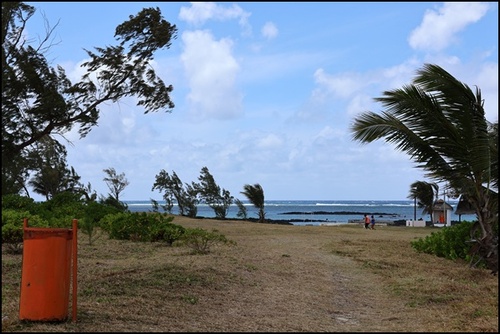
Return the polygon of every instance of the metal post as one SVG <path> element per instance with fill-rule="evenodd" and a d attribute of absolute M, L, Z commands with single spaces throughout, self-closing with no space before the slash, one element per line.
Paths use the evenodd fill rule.
<path fill-rule="evenodd" d="M 72 321 L 76 323 L 77 317 L 77 219 L 73 219 L 73 279 L 72 288 L 73 286 L 72 293 Z"/>

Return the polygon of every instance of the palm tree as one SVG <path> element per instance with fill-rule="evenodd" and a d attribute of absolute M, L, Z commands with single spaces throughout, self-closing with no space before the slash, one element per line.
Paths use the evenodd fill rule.
<path fill-rule="evenodd" d="M 263 189 L 260 184 L 253 184 L 255 185 L 245 184 L 244 187 L 244 191 L 240 193 L 247 197 L 247 198 L 259 211 L 259 223 L 265 223 L 264 198 L 264 193 Z"/>
<path fill-rule="evenodd" d="M 480 89 L 476 87 L 475 93 L 465 84 L 460 82 L 439 66 L 426 63 L 417 73 L 413 83 L 396 90 L 382 92 L 384 96 L 374 99 L 386 108 L 379 114 L 370 111 L 363 113 L 354 122 L 352 126 L 353 139 L 366 144 L 382 138 L 387 142 L 396 145 L 396 149 L 408 153 L 417 166 L 426 172 L 426 176 L 438 182 L 447 183 L 453 191 L 459 194 L 466 194 L 476 213 L 477 219 L 471 231 L 471 238 L 477 242 L 477 251 L 494 273 L 498 273 L 498 153 L 497 134 L 492 133 L 498 126 L 487 121 L 484 112 Z"/>
<path fill-rule="evenodd" d="M 411 184 L 410 193 L 408 198 L 415 200 L 415 203 L 418 208 L 423 208 L 422 214 L 428 213 L 430 216 L 430 220 L 432 223 L 432 216 L 433 206 L 434 200 L 437 195 L 439 190 L 439 186 L 435 183 L 430 183 L 423 181 L 416 181 Z"/>

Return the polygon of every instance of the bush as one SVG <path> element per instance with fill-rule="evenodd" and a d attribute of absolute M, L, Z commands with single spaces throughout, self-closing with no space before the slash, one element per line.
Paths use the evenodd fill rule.
<path fill-rule="evenodd" d="M 88 238 L 89 245 L 92 245 L 93 241 L 96 237 L 97 229 L 101 225 L 101 221 L 105 216 L 109 214 L 118 213 L 118 209 L 112 206 L 107 205 L 93 201 L 86 204 L 83 211 L 84 213 L 83 219 L 80 220 L 78 225 L 84 234 L 87 234 Z"/>
<path fill-rule="evenodd" d="M 432 232 L 429 236 L 411 242 L 411 246 L 417 251 L 435 255 L 441 257 L 454 260 L 457 259 L 462 259 L 469 262 L 471 261 L 471 257 L 470 252 L 472 245 L 470 241 L 471 238 L 470 233 L 473 223 L 471 222 L 465 221 L 461 223 L 453 225 L 450 227 L 443 227 L 437 232 Z"/>
<path fill-rule="evenodd" d="M 186 230 L 183 226 L 171 223 L 174 217 L 169 217 L 172 219 L 168 220 L 160 221 L 151 228 L 150 237 L 150 241 L 163 241 L 169 246 L 173 245 L 175 241 L 180 239 Z"/>
<path fill-rule="evenodd" d="M 101 226 L 108 232 L 111 239 L 139 241 L 148 241 L 152 242 L 159 241 L 164 241 L 169 245 L 171 245 L 184 234 L 185 227 L 171 223 L 175 217 L 159 213 L 154 213 L 137 212 L 133 213 L 122 213 L 106 215 L 101 222 Z"/>
<path fill-rule="evenodd" d="M 194 229 L 188 228 L 182 236 L 178 242 L 178 244 L 185 245 L 193 249 L 194 253 L 201 254 L 209 254 L 211 246 L 218 244 L 227 244 L 232 245 L 237 243 L 229 240 L 223 235 L 219 233 L 215 229 L 210 232 L 200 228 L 196 228 Z"/>
<path fill-rule="evenodd" d="M 15 194 L 11 194 L 2 196 L 2 211 L 7 209 L 20 210 L 32 212 L 35 208 L 37 204 L 33 199 L 28 197 Z"/>
<path fill-rule="evenodd" d="M 68 192 L 64 192 L 56 195 L 50 200 L 40 203 L 35 213 L 48 220 L 52 227 L 63 228 L 72 228 L 72 219 L 81 219 L 84 217 L 85 203 L 80 199 L 80 195 Z"/>
<path fill-rule="evenodd" d="M 2 243 L 7 245 L 7 251 L 11 253 L 18 254 L 22 253 L 22 248 L 24 237 L 24 219 L 27 218 L 29 227 L 49 227 L 48 222 L 36 215 L 32 215 L 27 211 L 23 211 L 8 209 L 2 211 Z"/>

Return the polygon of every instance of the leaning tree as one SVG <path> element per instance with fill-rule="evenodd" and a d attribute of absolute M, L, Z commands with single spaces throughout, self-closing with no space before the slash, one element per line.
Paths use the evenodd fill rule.
<path fill-rule="evenodd" d="M 410 186 L 410 192 L 407 198 L 413 199 L 418 207 L 423 209 L 422 214 L 429 214 L 432 222 L 432 214 L 434 201 L 438 194 L 439 186 L 435 183 L 431 183 L 424 181 L 414 181 Z"/>
<path fill-rule="evenodd" d="M 253 185 L 249 184 L 245 184 L 243 188 L 245 190 L 240 193 L 242 194 L 258 209 L 259 223 L 265 223 L 265 200 L 263 188 L 259 183 Z"/>
<path fill-rule="evenodd" d="M 78 82 L 71 82 L 61 66 L 52 67 L 45 56 L 51 47 L 53 28 L 47 27 L 47 36 L 40 41 L 26 39 L 26 25 L 35 12 L 35 8 L 22 2 L 2 2 L 2 194 L 17 193 L 23 190 L 30 173 L 38 168 L 36 162 L 31 159 L 35 144 L 41 142 L 46 136 L 62 138 L 72 129 L 78 129 L 81 138 L 85 137 L 98 122 L 100 111 L 99 107 L 104 103 L 117 102 L 126 97 L 136 97 L 138 106 L 146 113 L 163 110 L 170 113 L 174 105 L 169 95 L 173 90 L 172 85 L 166 85 L 157 75 L 151 65 L 155 52 L 161 49 L 170 47 L 172 39 L 176 38 L 177 28 L 162 18 L 159 8 L 144 8 L 135 16 L 130 15 L 128 20 L 117 26 L 114 34 L 118 45 L 96 47 L 94 52 L 85 50 L 90 59 L 81 65 L 84 74 Z"/>
<path fill-rule="evenodd" d="M 477 219 L 471 230 L 471 238 L 476 244 L 471 250 L 484 259 L 488 267 L 494 273 L 498 273 L 498 146 L 496 129 L 499 123 L 492 124 L 485 118 L 484 105 L 480 89 L 476 87 L 475 92 L 467 85 L 459 81 L 441 67 L 431 64 L 425 64 L 418 72 L 412 83 L 397 89 L 383 92 L 383 96 L 374 99 L 386 108 L 379 113 L 367 111 L 356 118 L 351 128 L 354 140 L 367 143 L 380 139 L 395 145 L 398 150 L 406 152 L 417 165 L 426 172 L 426 176 L 438 182 L 445 182 L 455 193 L 466 195 L 475 211 Z"/>

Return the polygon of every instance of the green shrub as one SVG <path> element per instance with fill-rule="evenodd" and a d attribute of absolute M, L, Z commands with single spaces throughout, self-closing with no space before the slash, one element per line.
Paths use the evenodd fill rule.
<path fill-rule="evenodd" d="M 83 212 L 83 218 L 79 220 L 78 225 L 82 232 L 88 236 L 89 245 L 93 245 L 92 244 L 97 235 L 97 231 L 101 224 L 101 221 L 106 215 L 120 212 L 117 208 L 105 204 L 92 201 L 84 205 Z"/>
<path fill-rule="evenodd" d="M 125 240 L 129 240 L 133 226 L 131 214 L 122 212 L 120 213 L 108 214 L 103 217 L 100 222 L 100 226 L 108 233 L 110 239 Z"/>
<path fill-rule="evenodd" d="M 168 217 L 172 219 L 161 221 L 159 222 L 152 227 L 150 231 L 150 235 L 151 241 L 161 241 L 165 242 L 170 247 L 175 241 L 180 239 L 185 232 L 186 229 L 182 226 L 175 224 L 171 223 L 174 217 Z"/>
<path fill-rule="evenodd" d="M 28 218 L 28 227 L 49 227 L 48 223 L 37 215 L 33 215 L 27 211 L 23 211 L 8 209 L 2 211 L 2 243 L 7 245 L 7 251 L 11 253 L 18 254 L 22 253 L 22 249 L 24 234 L 24 219 Z"/>
<path fill-rule="evenodd" d="M 411 242 L 411 246 L 417 251 L 435 255 L 441 257 L 454 260 L 457 259 L 462 259 L 466 261 L 470 261 L 471 257 L 469 253 L 472 246 L 470 242 L 470 231 L 473 224 L 472 222 L 465 221 L 458 224 L 453 225 L 450 227 L 443 227 L 437 232 L 433 232 L 428 236 Z"/>
<path fill-rule="evenodd" d="M 107 215 L 101 220 L 101 226 L 108 232 L 111 239 L 139 241 L 148 241 L 152 242 L 163 241 L 170 245 L 184 234 L 185 227 L 171 223 L 175 217 L 159 213 L 154 213 L 137 212 L 133 213 L 122 213 Z"/>
<path fill-rule="evenodd" d="M 37 204 L 33 199 L 28 197 L 15 194 L 11 194 L 2 196 L 2 211 L 8 209 L 18 210 L 25 211 L 33 212 Z"/>
<path fill-rule="evenodd" d="M 35 213 L 51 222 L 51 227 L 64 228 L 71 228 L 73 219 L 81 220 L 84 216 L 85 204 L 80 198 L 80 195 L 68 192 L 64 192 L 56 195 L 50 200 L 40 203 L 40 205 Z"/>
<path fill-rule="evenodd" d="M 237 244 L 233 241 L 229 240 L 223 235 L 219 233 L 214 229 L 210 232 L 200 228 L 187 228 L 184 233 L 179 240 L 178 244 L 182 245 L 186 245 L 192 249 L 194 253 L 199 254 L 209 254 L 211 246 L 218 244 L 228 244 L 230 245 Z"/>

